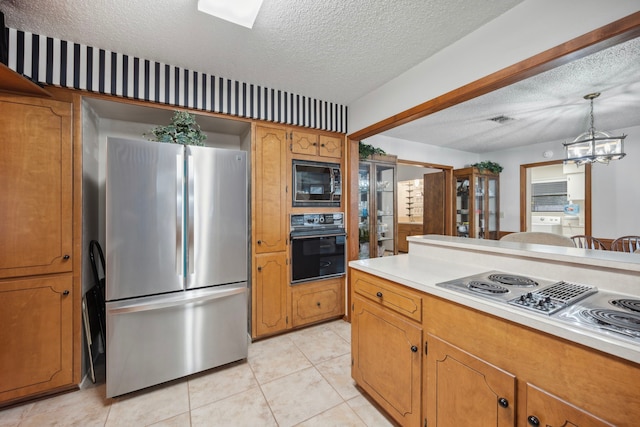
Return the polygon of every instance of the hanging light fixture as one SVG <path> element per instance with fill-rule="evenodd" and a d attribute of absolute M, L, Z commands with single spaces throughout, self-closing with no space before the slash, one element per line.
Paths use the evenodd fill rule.
<path fill-rule="evenodd" d="M 601 95 L 599 92 L 584 95 L 584 99 L 590 100 L 590 127 L 588 131 L 579 135 L 573 142 L 564 143 L 566 157 L 564 161 L 565 164 L 573 163 L 577 165 L 596 162 L 604 163 L 608 164 L 610 160 L 615 160 L 622 159 L 625 155 L 623 148 L 623 142 L 627 135 L 617 136 L 612 136 L 602 131 L 596 131 L 594 125 L 593 100 Z"/>

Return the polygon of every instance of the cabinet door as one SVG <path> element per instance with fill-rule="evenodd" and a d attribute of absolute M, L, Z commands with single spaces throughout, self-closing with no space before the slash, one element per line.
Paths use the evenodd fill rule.
<path fill-rule="evenodd" d="M 343 144 L 343 139 L 339 137 L 335 137 L 326 135 L 319 135 L 319 148 L 318 155 L 325 157 L 329 157 L 338 159 L 342 158 Z"/>
<path fill-rule="evenodd" d="M 275 333 L 288 328 L 287 305 L 287 294 L 289 283 L 287 273 L 286 251 L 277 253 L 257 255 L 254 263 L 253 280 L 253 297 L 254 337 Z"/>
<path fill-rule="evenodd" d="M 314 156 L 318 154 L 318 135 L 313 133 L 297 131 L 293 131 L 292 134 L 290 144 L 292 154 L 293 153 L 299 154 L 314 155 Z"/>
<path fill-rule="evenodd" d="M 598 418 L 563 400 L 558 397 L 544 391 L 531 384 L 527 383 L 526 388 L 526 409 L 522 416 L 526 416 L 528 426 L 538 426 L 559 427 L 563 426 L 598 427 L 612 426 L 614 425 Z"/>
<path fill-rule="evenodd" d="M 408 244 L 407 237 L 411 235 L 411 225 L 405 224 L 398 224 L 398 229 L 397 246 L 398 252 L 407 253 L 408 251 Z"/>
<path fill-rule="evenodd" d="M 567 182 L 567 198 L 572 201 L 581 200 L 585 199 L 585 173 L 575 173 L 573 174 L 569 174 L 566 176 Z"/>
<path fill-rule="evenodd" d="M 73 307 L 72 274 L 54 276 L 0 281 L 0 341 L 2 349 L 0 353 L 0 401 L 6 401 L 60 387 L 71 385 L 73 380 Z"/>
<path fill-rule="evenodd" d="M 299 326 L 342 315 L 344 314 L 344 292 L 343 279 L 333 279 L 320 281 L 315 283 L 303 284 L 292 286 L 291 292 L 292 308 L 292 326 Z"/>
<path fill-rule="evenodd" d="M 428 333 L 427 339 L 428 351 L 427 355 L 426 408 L 426 416 L 429 426 L 474 426 L 515 426 L 515 388 L 516 384 L 514 376 Z"/>
<path fill-rule="evenodd" d="M 0 277 L 10 277 L 71 271 L 72 239 L 72 141 L 71 120 L 72 112 L 70 104 L 56 101 L 19 97 L 0 97 L 0 181 L 2 185 L 2 208 L 0 212 Z"/>
<path fill-rule="evenodd" d="M 421 394 L 422 360 L 421 354 L 422 342 L 422 328 L 383 308 L 355 296 L 353 302 L 352 325 L 352 376 L 361 387 L 392 417 L 404 426 L 420 426 L 421 413 L 420 409 Z"/>
<path fill-rule="evenodd" d="M 255 253 L 266 253 L 286 250 L 287 233 L 286 180 L 287 175 L 285 129 L 271 128 L 258 126 L 256 129 L 255 152 L 253 168 L 254 177 L 253 184 L 253 192 L 255 196 L 253 213 L 255 232 Z"/>

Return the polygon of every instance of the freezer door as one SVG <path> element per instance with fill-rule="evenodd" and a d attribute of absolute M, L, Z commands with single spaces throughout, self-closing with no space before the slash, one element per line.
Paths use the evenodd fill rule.
<path fill-rule="evenodd" d="M 246 153 L 242 151 L 202 147 L 186 146 L 189 203 L 187 208 L 188 216 L 187 246 L 188 260 L 187 287 L 191 289 L 214 285 L 246 281 L 248 276 L 247 267 L 248 246 L 247 203 L 248 198 Z"/>
<path fill-rule="evenodd" d="M 184 157 L 182 145 L 114 138 L 107 138 L 106 210 L 106 301 L 115 300 L 182 290 L 184 281 L 182 244 L 184 216 L 182 199 L 184 184 Z"/>
<path fill-rule="evenodd" d="M 112 397 L 151 386 L 235 361 L 247 358 L 248 341 L 247 328 L 247 282 L 244 283 L 116 302 L 107 302 L 106 307 L 107 318 L 106 361 L 106 396 Z"/>

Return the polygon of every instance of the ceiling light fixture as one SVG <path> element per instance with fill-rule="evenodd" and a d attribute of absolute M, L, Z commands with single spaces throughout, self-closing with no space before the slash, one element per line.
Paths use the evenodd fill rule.
<path fill-rule="evenodd" d="M 622 159 L 625 155 L 623 148 L 623 142 L 627 135 L 617 136 L 611 136 L 604 132 L 595 130 L 594 123 L 593 100 L 601 94 L 596 92 L 584 96 L 584 99 L 590 100 L 590 127 L 588 131 L 578 136 L 573 142 L 563 143 L 566 153 L 565 164 L 572 163 L 579 165 L 586 163 L 600 162 L 608 164 L 610 160 L 615 160 Z"/>
<path fill-rule="evenodd" d="M 198 0 L 198 10 L 200 11 L 248 28 L 252 28 L 260 8 L 264 0 Z"/>

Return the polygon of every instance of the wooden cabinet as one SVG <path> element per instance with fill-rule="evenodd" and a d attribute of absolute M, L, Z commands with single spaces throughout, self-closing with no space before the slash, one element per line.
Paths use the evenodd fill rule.
<path fill-rule="evenodd" d="M 415 235 L 420 235 L 424 234 L 422 224 L 398 223 L 398 231 L 397 246 L 398 252 L 408 253 L 409 247 L 407 237 Z"/>
<path fill-rule="evenodd" d="M 289 282 L 288 277 L 287 252 L 277 252 L 270 254 L 260 254 L 255 257 L 254 262 L 252 289 L 254 295 L 253 300 L 253 336 L 257 337 L 272 334 L 288 328 L 288 322 L 287 303 Z"/>
<path fill-rule="evenodd" d="M 71 273 L 51 276 L 38 276 L 30 278 L 8 279 L 0 281 L 0 342 L 3 346 L 0 355 L 0 402 L 37 394 L 72 384 L 73 380 L 73 344 L 74 340 L 73 317 L 73 282 Z"/>
<path fill-rule="evenodd" d="M 296 327 L 343 315 L 344 313 L 344 283 L 342 278 L 318 281 L 307 284 L 299 284 L 291 287 L 292 312 L 292 326 Z"/>
<path fill-rule="evenodd" d="M 74 198 L 74 191 L 80 196 L 80 186 L 74 184 L 74 170 L 79 170 L 81 166 L 73 161 L 72 107 L 70 103 L 35 97 L 0 95 L 0 180 L 2 187 L 0 218 L 0 349 L 0 406 L 33 397 L 74 388 L 79 383 L 81 371 L 80 274 L 73 269 L 80 268 L 79 243 L 81 218 L 74 219 L 74 212 L 80 212 L 81 200 Z"/>
<path fill-rule="evenodd" d="M 342 159 L 343 143 L 343 139 L 339 137 L 309 132 L 295 130 L 289 132 L 290 144 L 290 149 L 291 153 L 304 155 L 326 157 L 338 159 Z"/>
<path fill-rule="evenodd" d="M 252 266 L 252 337 L 259 337 L 279 332 L 289 327 L 287 304 L 289 282 L 287 258 L 288 239 L 286 191 L 287 186 L 286 135 L 284 128 L 257 126 L 253 149 L 252 182 L 253 205 L 252 212 Z"/>
<path fill-rule="evenodd" d="M 515 376 L 496 367 L 432 335 L 427 335 L 428 349 L 426 367 L 427 378 L 426 383 L 426 415 L 430 426 L 511 426 L 515 426 L 516 388 Z"/>
<path fill-rule="evenodd" d="M 352 377 L 389 415 L 399 423 L 406 426 L 421 426 L 422 372 L 422 328 L 418 320 L 421 316 L 421 309 L 416 308 L 416 303 L 420 302 L 420 297 L 394 284 L 358 271 L 352 270 L 353 287 L 352 304 Z"/>
<path fill-rule="evenodd" d="M 454 170 L 454 192 L 455 196 L 454 217 L 454 223 L 457 235 L 461 237 L 481 238 L 499 240 L 499 175 L 485 170 L 481 171 L 473 167 L 462 169 Z"/>
<path fill-rule="evenodd" d="M 3 207 L 0 211 L 0 278 L 72 271 L 72 193 L 73 175 L 72 160 L 71 105 L 63 102 L 16 96 L 12 97 L 0 97 L 0 169 Z"/>
<path fill-rule="evenodd" d="M 253 204 L 254 240 L 255 253 L 266 253 L 282 251 L 286 250 L 288 234 L 287 229 L 287 199 L 286 195 L 287 183 L 287 175 L 285 131 L 283 129 L 257 126 L 256 130 L 254 152 L 252 168 L 253 174 L 253 187 L 254 200 Z"/>
<path fill-rule="evenodd" d="M 526 408 L 524 412 L 529 426 L 545 426 L 554 427 L 569 426 L 612 427 L 613 425 L 567 402 L 562 399 L 547 392 L 531 384 L 526 384 Z"/>

